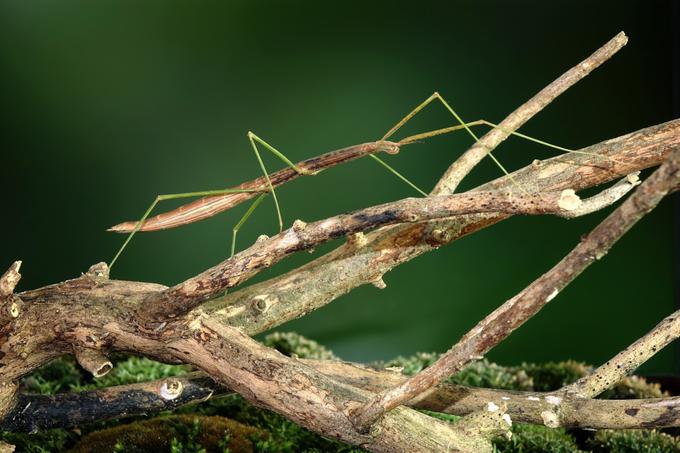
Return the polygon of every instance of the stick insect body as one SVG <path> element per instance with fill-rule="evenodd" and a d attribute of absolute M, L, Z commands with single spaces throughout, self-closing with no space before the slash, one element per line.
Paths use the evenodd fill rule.
<path fill-rule="evenodd" d="M 250 131 L 248 137 L 261 169 L 263 176 L 230 189 L 162 195 L 157 196 L 139 221 L 125 222 L 111 227 L 109 231 L 129 234 L 109 265 L 112 267 L 135 234 L 140 231 L 154 231 L 177 227 L 208 218 L 232 208 L 245 201 L 257 197 L 251 206 L 233 229 L 231 255 L 235 253 L 235 242 L 238 231 L 266 196 L 271 193 L 276 209 L 280 232 L 284 226 L 275 188 L 302 175 L 314 175 L 333 166 L 363 157 L 369 156 L 423 196 L 427 194 L 376 155 L 378 153 L 397 154 L 403 146 L 431 137 L 464 129 L 478 144 L 480 140 L 470 127 L 485 125 L 536 143 L 569 153 L 592 154 L 565 148 L 512 131 L 505 131 L 495 124 L 482 119 L 467 124 L 436 91 L 388 131 L 380 140 L 352 146 L 334 151 L 294 164 L 282 153 Z M 435 100 L 439 101 L 454 117 L 459 124 L 453 126 L 413 135 L 396 142 L 388 141 L 399 129 L 424 108 Z M 204 197 L 197 200 L 156 216 L 148 218 L 155 207 L 160 201 L 192 197 Z M 268 173 L 257 147 L 258 143 L 284 162 L 288 166 L 271 174 Z M 512 177 L 490 151 L 488 154 L 505 175 L 509 176 L 511 180 L 521 191 L 526 192 Z M 595 155 L 602 158 L 606 156 Z"/>

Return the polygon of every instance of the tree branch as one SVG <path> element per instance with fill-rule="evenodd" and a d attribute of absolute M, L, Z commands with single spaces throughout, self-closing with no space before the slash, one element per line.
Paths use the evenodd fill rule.
<path fill-rule="evenodd" d="M 620 237 L 624 234 L 640 219 L 655 207 L 667 193 L 680 183 L 680 146 L 670 156 L 635 193 L 602 222 L 553 268 L 481 321 L 434 364 L 398 386 L 380 395 L 356 413 L 357 426 L 361 429 L 366 429 L 384 413 L 424 392 L 447 377 L 459 370 L 472 359 L 483 355 L 534 315 L 591 264 L 602 258 Z M 616 382 L 608 381 L 610 385 Z"/>
<path fill-rule="evenodd" d="M 147 283 L 109 280 L 106 266 L 95 266 L 82 277 L 17 295 L 26 302 L 20 316 L 6 320 L 0 339 L 0 416 L 15 406 L 17 380 L 61 354 L 76 352 L 82 365 L 98 374 L 106 354 L 115 351 L 136 352 L 164 362 L 192 364 L 254 403 L 275 410 L 301 425 L 327 436 L 375 451 L 491 451 L 490 437 L 508 432 L 504 401 L 483 406 L 454 425 L 443 423 L 403 406 L 385 413 L 367 432 L 354 416 L 362 408 L 371 408 L 375 395 L 326 374 L 300 360 L 288 358 L 255 342 L 248 335 L 309 312 L 362 283 L 375 282 L 380 286 L 384 272 L 427 251 L 508 217 L 512 213 L 536 209 L 545 199 L 503 195 L 515 181 L 549 199 L 553 213 L 556 208 L 588 211 L 605 204 L 622 186 L 607 190 L 584 207 L 574 192 L 662 162 L 671 148 L 680 147 L 680 121 L 674 121 L 587 148 L 585 152 L 601 155 L 560 156 L 462 195 L 402 201 L 403 205 L 364 209 L 364 217 L 342 216 L 329 224 L 296 222 L 293 228 L 171 289 Z M 602 50 L 552 84 L 481 140 L 483 149 L 471 150 L 452 172 L 461 176 L 445 177 L 434 193 L 454 184 L 512 129 L 523 123 L 560 93 L 625 43 L 625 35 L 619 35 Z M 462 362 L 492 346 L 533 313 L 586 266 L 575 261 L 531 290 L 536 294 L 519 295 L 512 310 L 493 313 L 485 333 L 474 332 L 459 356 Z M 619 215 L 618 224 L 606 234 L 594 234 L 564 260 L 583 258 L 594 260 L 670 189 L 654 180 L 662 173 L 677 186 L 677 151 L 613 216 Z M 183 314 L 218 292 L 233 286 L 291 252 L 342 234 L 354 234 L 346 245 L 294 272 L 236 293 L 237 297 Z M 167 381 L 156 391 L 161 398 L 179 401 L 185 390 L 181 380 Z M 397 222 L 418 222 L 414 225 L 384 227 L 364 237 L 361 230 Z M 545 424 L 560 423 L 545 409 L 539 414 Z M 457 211 L 467 201 L 488 206 L 477 206 L 471 211 Z M 394 151 L 397 144 L 378 142 L 380 151 Z M 559 406 L 556 395 L 547 395 L 545 403 Z M 499 328 L 494 317 L 507 319 L 509 325 Z M 387 406 L 377 405 L 379 414 Z"/>
<path fill-rule="evenodd" d="M 562 75 L 513 112 L 500 123 L 498 128 L 494 128 L 490 131 L 455 161 L 444 174 L 433 190 L 431 195 L 437 195 L 453 193 L 465 176 L 491 151 L 529 120 L 557 97 L 610 58 L 627 43 L 628 39 L 624 32 L 620 32 L 597 51 Z"/>
<path fill-rule="evenodd" d="M 5 325 L 13 319 L 19 316 L 21 306 L 22 302 L 20 298 L 14 295 L 14 290 L 21 278 L 21 274 L 19 272 L 21 265 L 21 261 L 15 261 L 9 268 L 0 278 L 0 326 Z"/>
<path fill-rule="evenodd" d="M 203 305 L 200 310 L 228 325 L 237 326 L 252 335 L 282 324 L 319 308 L 358 286 L 375 281 L 391 269 L 420 255 L 506 218 L 505 214 L 492 213 L 460 216 L 450 220 L 383 229 L 364 237 L 359 242 L 353 241 L 308 264 L 283 275 L 215 299 Z M 571 187 L 577 191 L 596 186 L 649 167 L 659 165 L 668 155 L 672 147 L 680 146 L 680 119 L 648 128 L 584 148 L 589 155 L 560 156 L 546 160 L 537 165 L 530 165 L 513 173 L 514 179 L 529 191 L 538 193 L 562 191 Z M 503 177 L 482 186 L 478 190 L 510 191 L 514 187 L 509 178 Z M 256 310 L 253 305 L 257 298 L 269 300 L 267 312 Z M 611 159 L 598 159 L 597 154 Z"/>
<path fill-rule="evenodd" d="M 158 326 L 189 311 L 208 299 L 237 285 L 292 253 L 312 248 L 330 240 L 387 225 L 418 222 L 469 214 L 492 212 L 511 214 L 551 214 L 571 218 L 589 213 L 614 202 L 634 186 L 627 179 L 605 193 L 582 202 L 573 190 L 565 190 L 560 193 L 528 194 L 515 194 L 508 192 L 482 192 L 417 199 L 411 198 L 367 208 L 307 224 L 299 220 L 295 221 L 292 227 L 271 238 L 256 242 L 253 246 L 194 277 L 149 298 L 148 303 L 140 308 L 137 316 Z"/>
<path fill-rule="evenodd" d="M 461 416 L 485 410 L 490 402 L 507 405 L 507 414 L 516 422 L 544 424 L 542 413 L 557 410 L 554 403 L 558 402 L 559 426 L 570 428 L 576 427 L 592 429 L 634 429 L 639 428 L 656 429 L 680 426 L 680 397 L 625 400 L 609 400 L 582 398 L 575 395 L 558 395 L 558 401 L 553 393 L 495 390 L 442 383 L 420 397 L 408 402 L 410 407 Z M 111 419 L 153 414 L 173 410 L 185 405 L 196 404 L 233 393 L 229 388 L 219 385 L 203 372 L 192 372 L 185 375 L 148 382 L 116 386 L 94 390 L 50 395 L 20 394 L 16 405 L 0 424 L 0 431 L 31 432 L 56 428 L 70 428 Z M 301 360 L 307 365 L 339 382 L 373 393 L 387 390 L 408 379 L 400 373 L 386 370 L 377 371 L 357 364 L 335 361 Z M 168 387 L 181 388 L 174 398 L 168 398 L 163 389 Z"/>
<path fill-rule="evenodd" d="M 680 311 L 677 311 L 664 319 L 649 332 L 601 366 L 588 375 L 569 385 L 557 392 L 585 398 L 595 397 L 614 385 L 624 377 L 630 374 L 662 349 L 680 336 Z"/>

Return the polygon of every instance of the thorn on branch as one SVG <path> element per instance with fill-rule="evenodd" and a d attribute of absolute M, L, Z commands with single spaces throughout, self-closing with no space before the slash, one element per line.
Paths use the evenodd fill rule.
<path fill-rule="evenodd" d="M 96 379 L 105 376 L 108 372 L 112 370 L 113 366 L 112 362 L 102 353 L 96 349 L 86 348 L 78 346 L 73 346 L 74 354 L 78 363 L 86 370 L 92 374 Z"/>
<path fill-rule="evenodd" d="M 108 280 L 109 276 L 109 268 L 106 262 L 101 262 L 93 265 L 89 268 L 85 275 L 89 277 L 95 281 L 99 281 Z"/>

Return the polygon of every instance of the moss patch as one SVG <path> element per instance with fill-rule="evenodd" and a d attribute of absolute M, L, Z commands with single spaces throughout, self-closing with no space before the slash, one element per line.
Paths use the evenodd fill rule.
<path fill-rule="evenodd" d="M 256 436 L 260 437 L 266 435 L 259 430 L 223 417 L 214 416 L 174 415 L 122 425 L 91 433 L 85 436 L 69 451 L 73 453 L 110 452 L 117 450 L 128 453 L 157 452 L 198 452 L 202 450 L 208 453 L 222 453 L 227 450 L 233 453 L 252 453 L 254 449 L 252 438 Z"/>

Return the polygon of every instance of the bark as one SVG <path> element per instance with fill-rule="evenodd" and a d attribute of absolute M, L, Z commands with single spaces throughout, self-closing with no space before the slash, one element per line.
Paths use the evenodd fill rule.
<path fill-rule="evenodd" d="M 490 402 L 507 406 L 506 413 L 516 422 L 543 424 L 542 412 L 555 410 L 556 402 L 559 406 L 559 426 L 570 428 L 609 429 L 624 429 L 680 427 L 680 397 L 627 400 L 606 400 L 550 393 L 486 389 L 442 383 L 429 392 L 406 403 L 411 407 L 462 416 L 485 410 Z M 192 372 L 185 375 L 148 382 L 110 387 L 102 389 L 53 395 L 19 394 L 17 403 L 0 424 L 0 431 L 35 432 L 47 429 L 76 427 L 105 420 L 158 413 L 232 394 L 233 390 L 218 384 L 203 372 Z M 302 360 L 308 365 L 342 383 L 373 393 L 385 391 L 403 382 L 407 377 L 391 370 L 376 370 L 348 362 Z M 164 390 L 169 386 L 182 389 L 170 398 Z M 550 396 L 560 396 L 558 401 Z"/>
<path fill-rule="evenodd" d="M 237 326 L 252 335 L 270 329 L 322 307 L 357 287 L 374 282 L 390 270 L 426 252 L 431 251 L 507 218 L 508 214 L 491 213 L 458 216 L 448 220 L 385 228 L 364 236 L 361 241 L 350 241 L 332 252 L 286 274 L 212 300 L 198 309 L 228 325 Z M 671 148 L 680 145 L 680 120 L 673 120 L 590 146 L 582 150 L 610 158 L 606 160 L 590 155 L 560 156 L 530 165 L 513 173 L 514 179 L 531 193 L 554 192 L 571 188 L 577 191 L 600 185 L 638 171 L 661 164 L 669 155 Z M 503 177 L 482 186 L 477 190 L 517 190 L 509 178 Z M 254 301 L 263 298 L 268 299 L 268 310 L 263 313 L 253 308 Z"/>
<path fill-rule="evenodd" d="M 478 398 L 502 394 L 473 391 L 476 399 L 460 412 L 469 414 L 454 424 L 441 422 L 407 407 L 378 406 L 380 418 L 366 417 L 367 422 L 357 424 L 356 414 L 376 400 L 376 392 L 385 390 L 367 378 L 354 382 L 346 368 L 340 377 L 327 368 L 284 356 L 252 340 L 249 336 L 314 310 L 364 282 L 384 286 L 382 275 L 397 265 L 517 213 L 574 215 L 589 213 L 614 201 L 637 183 L 632 177 L 584 202 L 574 193 L 659 164 L 680 144 L 680 121 L 673 121 L 586 148 L 583 154 L 571 154 L 540 162 L 463 195 L 449 195 L 475 164 L 562 92 L 618 51 L 627 39 L 621 33 L 594 54 L 548 86 L 481 139 L 442 177 L 432 197 L 396 202 L 313 223 L 295 222 L 292 228 L 245 251 L 172 288 L 150 283 L 109 280 L 107 265 L 97 264 L 79 278 L 15 295 L 19 267 L 16 263 L 0 280 L 0 415 L 8 426 L 41 427 L 39 414 L 30 422 L 15 414 L 27 397 L 16 395 L 18 380 L 61 354 L 75 354 L 80 364 L 97 376 L 111 369 L 106 355 L 116 351 L 133 352 L 164 362 L 192 364 L 222 386 L 234 390 L 255 405 L 265 406 L 320 434 L 374 451 L 491 451 L 491 438 L 509 432 L 508 412 L 536 421 L 536 413 L 546 425 L 588 423 L 604 425 L 614 418 L 621 426 L 632 422 L 623 416 L 594 419 L 582 414 L 560 419 L 555 413 L 592 407 L 592 400 L 547 395 L 535 405 L 534 399 L 508 396 L 484 402 Z M 178 378 L 163 381 L 158 387 L 115 389 L 43 400 L 64 402 L 50 409 L 66 408 L 67 420 L 102 418 L 128 410 L 124 405 L 115 407 L 126 392 L 135 401 L 152 392 L 157 397 L 139 404 L 155 408 L 160 400 L 167 406 L 201 398 L 211 387 Z M 576 257 L 568 256 L 565 277 L 537 290 L 538 300 L 547 300 L 546 287 L 561 287 L 584 268 L 572 260 L 596 257 L 598 250 L 606 250 L 631 224 L 677 185 L 677 154 L 655 174 L 672 186 L 645 183 L 619 211 L 609 235 L 592 233 L 592 244 L 584 245 Z M 204 304 L 207 300 L 239 284 L 289 254 L 343 235 L 349 235 L 347 245 L 290 273 Z M 398 151 L 400 144 L 380 141 L 343 150 L 300 163 L 301 172 L 290 169 L 280 171 L 278 185 L 302 174 L 320 170 L 366 153 Z M 677 405 L 675 400 L 636 402 L 637 423 L 675 423 L 677 417 L 658 412 Z M 503 316 L 509 326 L 481 339 L 480 346 L 491 346 L 535 311 L 533 296 Z M 232 206 L 256 192 L 199 201 L 194 207 L 206 212 Z M 116 401 L 107 412 L 87 411 L 99 401 Z M 443 401 L 420 397 L 421 403 L 442 408 Z M 265 184 L 259 180 L 244 183 L 260 193 Z M 91 404 L 76 409 L 74 404 L 90 397 Z M 467 352 L 485 348 L 467 348 L 462 360 L 469 359 Z M 16 317 L 10 308 L 14 302 L 19 309 Z M 621 405 L 608 410 L 620 415 Z"/>
<path fill-rule="evenodd" d="M 468 214 L 492 212 L 533 215 L 550 214 L 571 218 L 592 212 L 614 202 L 627 193 L 638 180 L 627 178 L 608 191 L 582 202 L 573 190 L 565 190 L 560 193 L 528 194 L 514 194 L 509 192 L 491 191 L 416 199 L 411 198 L 368 208 L 307 224 L 297 219 L 292 227 L 271 238 L 259 241 L 246 250 L 204 272 L 149 299 L 147 304 L 137 313 L 142 322 L 148 321 L 155 331 L 161 330 L 174 318 L 188 312 L 208 299 L 237 285 L 293 253 L 310 249 L 323 243 L 337 238 L 387 225 L 413 223 L 425 220 L 446 218 Z M 260 309 L 264 311 L 268 308 L 264 306 Z"/>
<path fill-rule="evenodd" d="M 680 146 L 677 146 L 664 163 L 623 203 L 578 244 L 570 253 L 551 269 L 518 294 L 506 302 L 480 322 L 433 365 L 405 382 L 377 397 L 356 414 L 357 426 L 366 429 L 382 414 L 424 392 L 447 377 L 458 371 L 470 361 L 485 354 L 533 316 L 588 267 L 606 255 L 609 250 L 633 225 L 649 212 L 675 187 L 680 183 Z M 607 380 L 613 386 L 617 381 Z"/>

